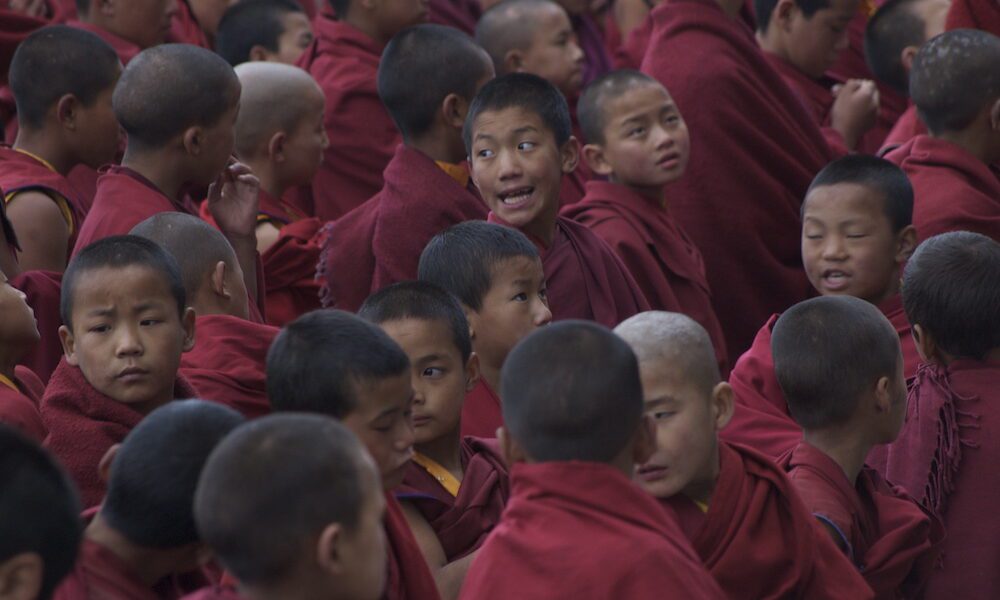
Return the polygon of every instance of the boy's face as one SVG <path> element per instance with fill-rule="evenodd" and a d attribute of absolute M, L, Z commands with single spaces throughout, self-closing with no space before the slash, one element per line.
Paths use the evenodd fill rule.
<path fill-rule="evenodd" d="M 285 160 L 281 167 L 281 175 L 283 180 L 290 185 L 303 185 L 311 182 L 322 161 L 324 151 L 330 145 L 324 122 L 325 99 L 320 89 L 315 85 L 304 90 L 303 106 L 305 107 L 302 116 L 292 131 L 288 132 L 284 148 Z"/>
<path fill-rule="evenodd" d="M 477 116 L 473 124 L 470 164 L 472 178 L 492 212 L 512 226 L 544 239 L 550 237 L 559 208 L 559 194 L 562 177 L 576 166 L 576 143 L 571 139 L 561 148 L 557 145 L 553 133 L 536 113 L 517 107 L 513 107 L 497 111 L 484 111 Z"/>
<path fill-rule="evenodd" d="M 141 265 L 130 265 L 122 268 L 100 268 L 89 271 L 77 280 L 72 307 L 72 331 L 63 325 L 59 331 L 68 364 L 80 367 L 86 380 L 99 392 L 144 414 L 171 400 L 182 353 L 194 346 L 194 312 L 187 308 L 181 316 L 166 279 L 161 273 Z"/>
<path fill-rule="evenodd" d="M 432 320 L 407 318 L 380 323 L 381 328 L 406 352 L 410 360 L 413 391 L 413 423 L 415 431 L 415 444 L 418 446 L 458 431 L 465 395 L 470 388 L 470 375 L 467 371 L 468 366 L 454 342 L 449 323 L 443 320 Z"/>
<path fill-rule="evenodd" d="M 555 5 L 546 5 L 535 11 L 536 22 L 533 26 L 535 30 L 530 46 L 522 52 L 521 63 L 518 71 L 537 75 L 547 80 L 559 89 L 566 97 L 573 97 L 578 93 L 582 84 L 585 56 L 579 45 L 566 11 Z"/>
<path fill-rule="evenodd" d="M 383 522 L 386 506 L 382 487 L 376 467 L 370 458 L 366 456 L 361 470 L 362 508 L 354 531 L 348 532 L 345 538 L 343 556 L 345 577 L 336 583 L 337 589 L 343 590 L 343 597 L 357 598 L 361 600 L 375 600 L 381 597 L 386 584 L 386 545 L 385 528 Z"/>
<path fill-rule="evenodd" d="M 216 179 L 226 166 L 233 153 L 235 137 L 235 126 L 239 111 L 239 102 L 237 101 L 212 125 L 202 128 L 201 154 L 196 157 L 199 173 L 194 182 L 201 185 L 208 185 Z M 240 97 L 237 90 L 236 98 Z"/>
<path fill-rule="evenodd" d="M 374 459 L 381 475 L 383 487 L 387 490 L 395 488 L 402 482 L 405 469 L 413 454 L 414 433 L 411 413 L 413 394 L 409 370 L 375 381 L 355 382 L 355 392 L 358 396 L 358 407 L 341 421 L 358 436 Z"/>
<path fill-rule="evenodd" d="M 110 17 L 109 25 L 113 28 L 112 32 L 130 41 L 144 49 L 164 43 L 171 26 L 172 17 L 178 12 L 178 0 L 117 0 L 113 2 L 101 2 L 91 0 L 91 12 L 98 10 Z"/>
<path fill-rule="evenodd" d="M 814 288 L 823 295 L 848 295 L 860 298 L 877 305 L 888 299 L 898 291 L 899 270 L 906 258 L 901 235 L 894 234 L 889 220 L 883 210 L 883 199 L 880 193 L 867 186 L 853 183 L 842 183 L 814 188 L 806 197 L 803 213 L 802 246 L 803 263 L 808 277 Z"/>
<path fill-rule="evenodd" d="M 830 7 L 818 10 L 810 17 L 806 18 L 796 5 L 792 7 L 787 30 L 787 46 L 790 60 L 799 70 L 816 79 L 823 77 L 824 73 L 835 63 L 840 54 L 848 45 L 848 26 L 858 9 L 861 0 L 830 0 Z M 774 23 L 772 18 L 772 26 L 779 25 Z"/>
<path fill-rule="evenodd" d="M 278 39 L 278 50 L 274 53 L 267 52 L 268 60 L 294 65 L 299 58 L 312 41 L 314 37 L 308 17 L 304 12 L 292 11 L 284 15 L 281 19 L 283 30 Z"/>
<path fill-rule="evenodd" d="M 5 347 L 14 349 L 22 348 L 26 351 L 39 342 L 40 338 L 35 317 L 32 308 L 27 304 L 25 294 L 19 290 L 10 285 L 4 273 L 0 270 L 0 339 Z"/>
<path fill-rule="evenodd" d="M 76 144 L 79 148 L 84 164 L 95 169 L 114 161 L 122 143 L 122 130 L 115 116 L 112 105 L 112 97 L 115 85 L 113 84 L 98 95 L 90 106 L 80 106 L 80 113 L 77 122 Z"/>

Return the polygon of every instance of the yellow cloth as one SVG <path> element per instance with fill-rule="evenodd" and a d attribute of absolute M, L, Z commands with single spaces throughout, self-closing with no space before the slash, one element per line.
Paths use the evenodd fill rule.
<path fill-rule="evenodd" d="M 51 198 L 57 205 L 67 225 L 70 235 L 73 235 L 74 231 L 73 213 L 67 200 L 61 195 L 49 190 L 38 190 Z M 51 171 L 56 172 L 56 169 L 46 160 L 32 153 L 22 149 L 13 149 L 34 159 L 42 164 Z M 13 192 L 6 195 L 4 200 L 8 205 L 19 192 Z"/>
<path fill-rule="evenodd" d="M 707 513 L 709 506 L 707 503 L 700 502 L 696 500 L 694 502 L 697 506 L 703 513 Z"/>
<path fill-rule="evenodd" d="M 15 391 L 20 392 L 20 390 L 15 383 L 4 375 L 0 374 L 0 383 L 7 386 Z"/>
<path fill-rule="evenodd" d="M 440 168 L 460 185 L 464 188 L 467 187 L 470 179 L 468 171 L 464 164 L 455 164 L 442 161 L 435 161 L 439 168 Z"/>
<path fill-rule="evenodd" d="M 412 460 L 424 469 L 429 473 L 453 496 L 457 497 L 461 483 L 453 474 L 438 463 L 432 459 L 416 451 Z"/>

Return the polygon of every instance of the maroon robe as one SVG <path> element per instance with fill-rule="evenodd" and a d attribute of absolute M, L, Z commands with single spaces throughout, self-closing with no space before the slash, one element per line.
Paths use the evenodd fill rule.
<path fill-rule="evenodd" d="M 875 597 L 860 575 L 821 528 L 798 497 L 786 475 L 767 457 L 748 448 L 719 443 L 720 473 L 706 513 L 686 497 L 679 494 L 662 502 L 676 510 L 681 526 L 706 566 L 730 598 L 778 599 L 783 598 L 841 598 L 845 600 L 856 600 Z"/>
<path fill-rule="evenodd" d="M 315 78 L 326 95 L 325 125 L 330 142 L 312 185 L 312 199 L 315 216 L 324 222 L 337 219 L 377 193 L 383 186 L 382 174 L 401 138 L 389 114 L 381 102 L 376 89 L 376 78 L 382 47 L 353 26 L 322 15 L 313 21 L 316 38 L 297 63 Z"/>
<path fill-rule="evenodd" d="M 461 436 L 471 436 L 481 438 L 495 438 L 497 429 L 503 425 L 501 399 L 482 376 L 475 387 L 466 394 L 461 417 Z"/>
<path fill-rule="evenodd" d="M 428 0 L 428 22 L 452 27 L 474 37 L 476 25 L 483 11 L 477 0 Z"/>
<path fill-rule="evenodd" d="M 44 390 L 44 385 L 35 374 L 25 367 L 18 366 L 15 370 L 15 376 L 12 382 L 18 389 L 12 389 L 0 381 L 0 423 L 11 427 L 40 444 L 44 441 L 47 431 L 39 412 L 39 403 Z"/>
<path fill-rule="evenodd" d="M 510 492 L 507 468 L 496 440 L 465 437 L 461 443 L 461 460 L 464 475 L 457 496 L 453 496 L 425 469 L 412 460 L 408 465 L 402 485 L 393 491 L 398 500 L 411 503 L 426 519 L 436 534 L 450 563 L 478 549 L 499 521 Z"/>
<path fill-rule="evenodd" d="M 62 582 L 53 596 L 53 600 L 153 600 L 164 600 L 164 598 L 141 580 L 138 575 L 130 570 L 119 557 L 106 547 L 84 537 L 74 569 Z"/>
<path fill-rule="evenodd" d="M 4 8 L 0 8 L 0 86 L 6 86 L 7 82 L 10 63 L 18 45 L 29 35 L 34 31 L 48 24 L 46 20 L 25 15 L 7 8 L 8 4 L 4 4 Z M 0 106 L 0 127 L 12 114 L 13 106 Z"/>
<path fill-rule="evenodd" d="M 711 298 L 701 254 L 671 214 L 669 207 L 645 197 L 626 186 L 602 181 L 587 182 L 587 194 L 581 202 L 561 211 L 561 215 L 585 225 L 609 245 L 629 270 L 652 309 L 684 313 L 699 322 L 710 335 L 722 373 L 728 374 L 725 343 L 721 328 L 711 305 Z"/>
<path fill-rule="evenodd" d="M 917 598 L 940 555 L 944 529 L 940 521 L 902 490 L 886 482 L 875 470 L 865 465 L 853 486 L 841 467 L 827 454 L 803 441 L 779 460 L 809 511 L 820 520 L 840 533 L 849 558 L 858 567 L 878 598 Z"/>
<path fill-rule="evenodd" d="M 641 69 L 661 81 L 670 91 L 691 131 L 691 158 L 684 177 L 671 185 L 671 210 L 704 257 L 714 307 L 725 335 L 731 365 L 751 343 L 757 326 L 774 313 L 808 297 L 811 288 L 802 268 L 800 242 L 800 209 L 802 199 L 815 174 L 833 158 L 827 143 L 802 103 L 768 64 L 743 18 L 727 16 L 714 0 L 666 0 L 651 12 L 655 28 Z"/>
<path fill-rule="evenodd" d="M 889 153 L 885 158 L 900 166 L 909 178 L 914 190 L 913 223 L 920 241 L 941 233 L 962 230 L 980 233 L 1000 242 L 1000 179 L 989 166 L 958 145 L 922 134 Z"/>
<path fill-rule="evenodd" d="M 651 16 L 647 16 L 639 27 L 630 32 L 624 41 L 615 51 L 613 57 L 614 66 L 618 69 L 631 69 L 638 70 L 641 66 L 643 60 L 653 32 L 653 20 Z"/>
<path fill-rule="evenodd" d="M 953 0 L 946 21 L 946 30 L 965 28 L 981 29 L 1000 36 L 1000 6 L 992 0 Z"/>
<path fill-rule="evenodd" d="M 916 105 L 910 104 L 900 117 L 886 137 L 880 150 L 878 155 L 885 155 L 906 143 L 918 135 L 926 135 L 928 132 L 926 127 L 920 119 L 917 113 Z"/>
<path fill-rule="evenodd" d="M 605 463 L 574 462 L 516 463 L 511 470 L 511 497 L 500 523 L 489 536 L 469 569 L 459 598 L 480 600 L 516 598 L 523 600 L 562 598 L 586 599 L 611 598 L 686 598 L 708 599 L 724 597 L 677 526 L 673 515 L 616 469 Z"/>
<path fill-rule="evenodd" d="M 281 227 L 278 240 L 261 255 L 265 287 L 265 312 L 268 324 L 281 327 L 305 313 L 320 308 L 320 282 L 316 279 L 317 264 L 320 257 L 322 233 L 322 224 L 318 219 L 311 217 L 298 220 Z"/>
<path fill-rule="evenodd" d="M 68 26 L 87 31 L 98 36 L 114 49 L 123 65 L 127 65 L 129 61 L 142 51 L 143 49 L 134 43 L 119 36 L 107 30 L 88 23 L 73 19 L 66 23 Z"/>
<path fill-rule="evenodd" d="M 212 50 L 212 46 L 196 18 L 187 0 L 177 0 L 177 11 L 173 17 L 170 30 L 166 38 L 166 43 L 176 43 L 189 44 Z"/>
<path fill-rule="evenodd" d="M 62 273 L 43 271 L 26 271 L 11 279 L 11 285 L 26 294 L 26 301 L 34 312 L 40 337 L 39 343 L 23 356 L 19 364 L 26 366 L 44 382 L 47 382 L 59 363 L 64 353 L 58 330 L 62 323 L 60 311 Z"/>
<path fill-rule="evenodd" d="M 437 586 L 424 557 L 414 537 L 398 502 L 389 491 L 385 493 L 386 509 L 384 521 L 388 554 L 388 562 L 386 588 L 382 597 L 386 600 L 437 600 L 439 596 Z"/>

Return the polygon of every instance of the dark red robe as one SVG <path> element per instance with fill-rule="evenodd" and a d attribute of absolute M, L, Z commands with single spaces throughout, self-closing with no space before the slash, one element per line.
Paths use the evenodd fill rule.
<path fill-rule="evenodd" d="M 641 67 L 653 30 L 653 17 L 647 16 L 640 26 L 636 28 L 627 35 L 624 41 L 615 51 L 613 57 L 614 66 L 618 69 L 632 69 L 637 70 Z"/>
<path fill-rule="evenodd" d="M 992 0 L 953 0 L 946 21 L 946 30 L 965 28 L 981 29 L 1000 36 L 1000 6 Z"/>
<path fill-rule="evenodd" d="M 495 438 L 497 429 L 503 425 L 501 399 L 484 378 L 480 378 L 476 386 L 466 395 L 461 417 L 461 430 L 462 436 L 472 436 L 480 438 Z"/>
<path fill-rule="evenodd" d="M 178 43 L 189 44 L 212 50 L 212 46 L 196 18 L 187 0 L 177 0 L 177 10 L 172 19 L 171 27 L 166 39 L 166 43 Z"/>
<path fill-rule="evenodd" d="M 388 561 L 386 589 L 383 595 L 383 600 L 436 600 L 440 597 L 436 584 L 421 550 L 414 537 L 398 502 L 389 491 L 385 493 L 386 509 L 384 521 L 388 554 Z"/>
<path fill-rule="evenodd" d="M 662 82 L 670 91 L 686 121 L 691 135 L 691 158 L 684 177 L 671 185 L 671 210 L 704 257 L 714 307 L 725 334 L 730 365 L 750 346 L 758 325 L 774 313 L 808 297 L 811 288 L 802 268 L 800 241 L 800 205 L 815 174 L 833 158 L 820 131 L 801 102 L 766 61 L 744 19 L 728 17 L 714 0 L 667 0 L 652 11 L 654 29 L 642 69 Z"/>
<path fill-rule="evenodd" d="M 103 600 L 165 600 L 160 594 L 140 580 L 138 575 L 131 571 L 119 557 L 106 547 L 84 537 L 82 542 L 76 564 L 73 570 L 62 582 L 53 596 L 53 600 L 93 600 L 99 598 Z"/>
<path fill-rule="evenodd" d="M 449 563 L 478 549 L 499 521 L 510 492 L 507 468 L 496 440 L 465 437 L 461 443 L 461 461 L 464 475 L 457 496 L 453 496 L 425 469 L 412 460 L 408 465 L 403 484 L 394 491 L 397 499 L 411 503 L 424 517 L 437 535 Z"/>
<path fill-rule="evenodd" d="M 575 462 L 517 463 L 511 468 L 511 496 L 502 520 L 485 541 L 468 572 L 459 598 L 473 600 L 517 598 L 523 600 L 562 598 L 724 598 L 722 593 L 676 525 L 675 516 L 613 467 L 603 463 Z"/>
<path fill-rule="evenodd" d="M 326 96 L 325 125 L 330 142 L 312 185 L 312 201 L 315 216 L 324 222 L 337 219 L 377 193 L 383 186 L 382 174 L 401 138 L 391 118 L 379 98 L 376 87 L 376 78 L 382 47 L 353 26 L 322 15 L 313 21 L 316 38 L 297 63 L 316 79 Z"/>
<path fill-rule="evenodd" d="M 652 309 L 684 313 L 699 322 L 709 332 L 723 375 L 728 374 L 725 343 L 721 327 L 711 305 L 711 297 L 701 253 L 672 216 L 669 207 L 645 197 L 626 186 L 600 181 L 587 182 L 587 194 L 581 202 L 561 211 L 561 215 L 585 225 L 609 245 L 629 270 Z"/>
<path fill-rule="evenodd" d="M 940 521 L 901 489 L 886 482 L 875 470 L 865 466 L 859 475 L 856 484 L 852 485 L 842 468 L 827 454 L 803 441 L 779 460 L 809 511 L 824 523 L 838 531 L 849 558 L 860 571 L 878 598 L 914 598 L 920 592 L 940 555 L 944 529 Z"/>
<path fill-rule="evenodd" d="M 41 418 L 38 407 L 45 386 L 28 368 L 17 366 L 15 372 L 15 377 L 12 382 L 18 389 L 12 389 L 0 381 L 0 423 L 12 427 L 31 439 L 41 444 L 47 435 L 47 430 Z"/>
<path fill-rule="evenodd" d="M 114 34 L 107 30 L 88 23 L 73 19 L 66 23 L 68 26 L 87 31 L 98 36 L 114 49 L 123 65 L 127 65 L 129 61 L 142 51 L 142 48 L 132 42 Z"/>
<path fill-rule="evenodd" d="M 47 382 L 59 363 L 64 353 L 58 330 L 62 323 L 60 311 L 62 273 L 43 271 L 26 271 L 11 279 L 11 285 L 26 294 L 26 301 L 34 312 L 40 337 L 39 343 L 23 356 L 19 364 L 26 366 L 44 382 Z"/>
<path fill-rule="evenodd" d="M 476 25 L 483 11 L 477 0 L 428 0 L 428 22 L 448 26 L 458 29 L 470 36 L 474 35 Z"/>
<path fill-rule="evenodd" d="M 18 45 L 32 32 L 48 24 L 45 20 L 25 15 L 7 8 L 7 3 L 0 10 L 0 86 L 5 86 L 7 82 L 10 63 Z M 12 107 L 0 107 L 0 125 L 13 114 Z M 12 110 L 8 115 L 6 110 Z"/>
<path fill-rule="evenodd" d="M 320 282 L 316 279 L 317 265 L 320 257 L 322 233 L 322 224 L 318 219 L 311 217 L 293 222 L 280 228 L 279 239 L 261 255 L 265 286 L 265 298 L 267 323 L 280 327 L 308 312 L 320 308 Z"/>
<path fill-rule="evenodd" d="M 881 156 L 887 154 L 919 135 L 926 135 L 928 132 L 926 127 L 920 119 L 917 113 L 915 105 L 910 104 L 900 117 L 886 137 L 879 153 Z"/>
<path fill-rule="evenodd" d="M 384 172 L 384 187 L 380 192 L 349 214 L 333 223 L 324 245 L 320 262 L 324 280 L 324 305 L 352 311 L 357 310 L 368 295 L 393 283 L 416 279 L 420 254 L 431 239 L 452 225 L 469 220 L 486 219 L 488 209 L 471 185 L 463 187 L 427 156 L 417 150 L 400 144 Z"/>
<path fill-rule="evenodd" d="M 959 146 L 944 140 L 920 135 L 886 155 L 887 159 L 900 166 L 908 176 L 914 189 L 913 223 L 920 241 L 941 233 L 962 230 L 980 233 L 1000 242 L 1000 179 L 990 167 Z"/>

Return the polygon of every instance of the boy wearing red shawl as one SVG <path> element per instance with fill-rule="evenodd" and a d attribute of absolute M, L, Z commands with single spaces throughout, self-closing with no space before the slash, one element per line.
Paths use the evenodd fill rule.
<path fill-rule="evenodd" d="M 874 445 L 890 443 L 898 436 L 906 411 L 906 387 L 898 335 L 883 314 L 868 302 L 849 296 L 813 298 L 785 311 L 774 326 L 772 342 L 775 372 L 793 418 L 803 428 L 803 440 L 779 460 L 805 504 L 852 563 L 856 565 L 878 598 L 907 598 L 918 597 L 939 556 L 944 532 L 941 522 L 900 489 L 886 481 L 864 462 Z"/>
<path fill-rule="evenodd" d="M 38 406 L 44 386 L 37 376 L 28 369 L 17 365 L 25 354 L 39 343 L 40 336 L 32 309 L 27 305 L 25 295 L 10 285 L 4 273 L 0 270 L 0 312 L 3 316 L 3 321 L 0 325 L 0 422 L 19 431 L 39 444 L 43 442 L 47 432 L 40 416 Z"/>
<path fill-rule="evenodd" d="M 920 245 L 908 263 L 903 277 L 904 305 L 913 326 L 918 349 L 926 360 L 911 389 L 905 423 L 899 437 L 875 464 L 884 463 L 883 475 L 905 488 L 943 520 L 947 533 L 942 554 L 942 567 L 932 573 L 926 589 L 927 598 L 992 598 L 1000 594 L 1000 579 L 994 566 L 1000 561 L 1000 546 L 984 519 L 1000 501 L 995 457 L 1000 455 L 996 410 L 1000 377 L 1000 293 L 1000 245 L 986 236 L 968 232 L 955 232 L 934 236 Z"/>
<path fill-rule="evenodd" d="M 555 323 L 530 335 L 513 350 L 502 372 L 504 427 L 500 433 L 500 445 L 511 470 L 511 498 L 501 520 L 482 546 L 467 575 L 460 598 L 482 600 L 517 597 L 528 600 L 559 597 L 587 599 L 610 598 L 724 598 L 677 525 L 673 514 L 631 481 L 635 463 L 644 463 L 652 450 L 652 422 L 642 414 L 643 394 L 636 357 L 625 342 L 599 324 L 577 321 Z"/>
<path fill-rule="evenodd" d="M 461 415 L 466 394 L 474 388 L 479 378 L 478 356 L 473 354 L 468 322 L 458 301 L 447 292 L 427 282 L 403 282 L 385 288 L 368 299 L 359 311 L 358 315 L 377 324 L 397 342 L 410 358 L 414 393 L 413 418 L 415 430 L 414 457 L 409 465 L 402 486 L 395 491 L 415 537 L 430 565 L 437 569 L 437 580 L 443 596 L 456 597 L 466 572 L 482 542 L 499 520 L 509 494 L 507 469 L 495 440 L 461 436 Z"/>
<path fill-rule="evenodd" d="M 439 596 L 435 580 L 392 491 L 401 484 L 413 455 L 414 434 L 412 420 L 413 393 L 409 359 L 400 347 L 377 326 L 347 312 L 336 310 L 317 310 L 300 317 L 282 329 L 269 350 L 267 360 L 267 387 L 273 410 L 277 412 L 307 412 L 330 416 L 340 421 L 360 439 L 378 466 L 386 503 L 384 525 L 386 540 L 387 583 L 384 598 L 391 600 L 436 600 Z"/>
<path fill-rule="evenodd" d="M 470 182 L 461 132 L 468 109 L 478 89 L 494 76 L 493 65 L 484 51 L 464 33 L 439 25 L 417 25 L 399 34 L 387 45 L 378 68 L 379 96 L 404 138 L 383 173 L 384 186 L 380 192 L 352 212 L 328 226 L 319 272 L 325 277 L 324 305 L 354 311 L 370 294 L 394 282 L 416 279 L 419 254 L 434 235 L 457 223 L 473 219 L 485 219 L 489 211 Z"/>
<path fill-rule="evenodd" d="M 195 312 L 188 307 L 182 280 L 175 259 L 154 242 L 133 236 L 115 236 L 93 244 L 71 261 L 62 282 L 61 316 L 64 324 L 58 331 L 66 354 L 52 375 L 41 404 L 41 415 L 49 433 L 44 444 L 65 466 L 78 487 L 84 507 L 96 506 L 104 495 L 105 483 L 98 476 L 98 465 L 108 448 L 121 442 L 147 413 L 175 399 L 195 397 L 195 391 L 177 372 L 182 353 L 194 347 Z"/>
<path fill-rule="evenodd" d="M 418 273 L 420 279 L 441 287 L 459 300 L 469 325 L 472 346 L 479 361 L 479 382 L 466 396 L 461 415 L 461 435 L 492 439 L 503 423 L 500 398 L 497 394 L 501 369 L 509 353 L 520 340 L 536 329 L 549 323 L 552 315 L 549 309 L 543 267 L 536 248 L 525 235 L 514 229 L 479 221 L 470 221 L 453 226 L 433 239 L 421 254 Z"/>
<path fill-rule="evenodd" d="M 309 17 L 300 4 L 294 0 L 242 0 L 229 7 L 220 19 L 215 41 L 215 51 L 234 67 L 248 61 L 261 61 L 276 62 L 294 65 L 314 38 Z"/>

